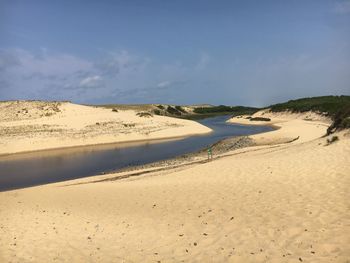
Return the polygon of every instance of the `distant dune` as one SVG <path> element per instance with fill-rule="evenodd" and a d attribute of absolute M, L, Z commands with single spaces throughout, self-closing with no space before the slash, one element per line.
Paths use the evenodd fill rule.
<path fill-rule="evenodd" d="M 0 102 L 0 154 L 5 154 L 66 147 L 91 145 L 109 143 L 124 142 L 182 137 L 191 135 L 209 133 L 210 129 L 196 122 L 163 116 L 159 116 L 139 110 L 108 109 L 99 107 L 79 105 L 67 102 L 22 101 L 9 101 L 7 102 Z"/>

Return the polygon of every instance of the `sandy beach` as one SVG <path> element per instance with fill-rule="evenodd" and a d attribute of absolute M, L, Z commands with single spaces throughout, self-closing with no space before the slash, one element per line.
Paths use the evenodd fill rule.
<path fill-rule="evenodd" d="M 131 176 L 135 171 L 129 171 L 0 193 L 0 262 L 345 262 L 350 262 L 350 195 L 348 190 L 350 186 L 350 134 L 348 130 L 337 133 L 339 140 L 330 144 L 326 143 L 329 137 L 322 137 L 325 133 L 329 120 L 316 118 L 312 120 L 291 114 L 281 116 L 269 115 L 272 124 L 281 128 L 272 132 L 248 136 L 257 144 L 218 155 L 214 155 L 214 161 L 174 166 L 166 169 L 146 168 L 139 170 L 137 176 Z M 245 118 L 234 118 L 229 121 L 248 124 Z"/>
<path fill-rule="evenodd" d="M 0 263 L 291 263 L 350 263 L 350 0 L 296 1 L 11 1 L 0 2 Z"/>
<path fill-rule="evenodd" d="M 0 155 L 41 150 L 80 146 L 139 141 L 175 138 L 211 132 L 210 129 L 196 122 L 192 121 L 161 116 L 151 115 L 142 116 L 143 111 L 131 110 L 116 110 L 75 104 L 68 102 L 23 101 L 22 101 L 0 102 Z"/>

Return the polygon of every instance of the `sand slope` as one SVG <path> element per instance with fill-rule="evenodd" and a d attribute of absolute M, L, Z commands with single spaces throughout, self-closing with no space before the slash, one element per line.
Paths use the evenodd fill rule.
<path fill-rule="evenodd" d="M 79 105 L 65 102 L 21 101 L 11 101 L 9 102 L 0 102 L 0 154 L 16 153 L 21 152 L 57 148 L 99 144 L 106 143 L 125 142 L 143 140 L 150 140 L 166 138 L 170 138 L 207 133 L 212 130 L 194 121 L 182 120 L 163 116 L 141 117 L 137 116 L 138 111 L 132 110 L 128 110 L 115 112 L 110 109 Z"/>
<path fill-rule="evenodd" d="M 98 177 L 0 193 L 0 262 L 241 262 L 349 262 L 350 258 L 350 135 L 349 131 L 337 134 L 340 140 L 327 146 L 326 138 L 318 138 L 325 130 L 326 126 L 290 123 L 286 120 L 279 130 L 259 136 L 292 137 L 304 138 L 292 143 L 252 147 L 238 150 L 225 157 L 206 163 L 115 181 L 111 180 L 117 175 L 106 175 L 111 181 L 93 183 Z"/>
<path fill-rule="evenodd" d="M 274 113 L 267 110 L 262 110 L 250 116 L 240 116 L 229 119 L 228 122 L 246 125 L 272 125 L 277 128 L 282 128 L 268 133 L 258 134 L 251 137 L 258 143 L 264 144 L 273 143 L 273 144 L 287 142 L 300 143 L 312 140 L 323 136 L 326 132 L 327 127 L 331 124 L 331 119 L 319 114 L 313 112 L 297 113 L 284 112 Z M 271 119 L 269 121 L 251 121 L 246 117 L 262 117 Z"/>

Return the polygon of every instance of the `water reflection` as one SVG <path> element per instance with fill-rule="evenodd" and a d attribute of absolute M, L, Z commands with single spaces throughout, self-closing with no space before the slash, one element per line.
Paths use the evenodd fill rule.
<path fill-rule="evenodd" d="M 196 151 L 227 137 L 260 133 L 272 130 L 272 128 L 267 126 L 249 126 L 235 125 L 226 123 L 227 115 L 218 117 L 201 120 L 201 123 L 213 129 L 212 133 L 200 136 L 195 136 L 178 140 L 135 143 L 113 144 L 105 145 L 64 149 L 21 154 L 10 156 L 0 158 L 0 191 L 26 187 L 84 177 L 94 175 L 129 166 L 143 164 L 170 158 L 183 154 Z"/>

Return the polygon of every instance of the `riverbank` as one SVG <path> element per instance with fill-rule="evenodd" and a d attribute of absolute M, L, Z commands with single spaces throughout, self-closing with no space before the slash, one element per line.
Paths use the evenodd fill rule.
<path fill-rule="evenodd" d="M 258 144 L 280 143 L 287 142 L 301 143 L 313 140 L 321 137 L 325 135 L 327 128 L 331 125 L 332 121 L 331 119 L 319 114 L 312 112 L 297 113 L 285 112 L 270 112 L 269 109 L 259 111 L 251 116 L 238 116 L 232 118 L 227 122 L 245 125 L 271 125 L 277 129 L 272 132 L 254 135 L 252 138 Z M 260 119 L 267 119 L 264 121 L 252 121 L 252 119 Z"/>
<path fill-rule="evenodd" d="M 65 102 L 23 101 L 9 101 L 7 102 L 0 102 L 0 155 L 43 150 L 92 145 L 165 139 L 178 138 L 194 135 L 209 133 L 210 129 L 196 122 L 192 121 L 161 116 L 157 116 L 146 112 L 134 110 L 122 110 L 110 109 L 79 105 Z"/>
<path fill-rule="evenodd" d="M 350 175 L 350 134 L 348 130 L 323 138 L 328 123 L 291 117 L 273 125 L 281 126 L 279 130 L 247 137 L 256 145 L 214 155 L 213 161 L 206 162 L 205 152 L 197 163 L 176 164 L 172 167 L 143 167 L 139 170 L 127 171 L 31 188 L 0 193 L 0 260 L 4 262 L 19 261 L 51 262 L 58 261 L 84 262 L 88 261 L 113 262 L 300 262 L 346 262 L 350 256 L 349 199 Z M 326 140 L 336 135 L 339 139 L 331 144 Z"/>

